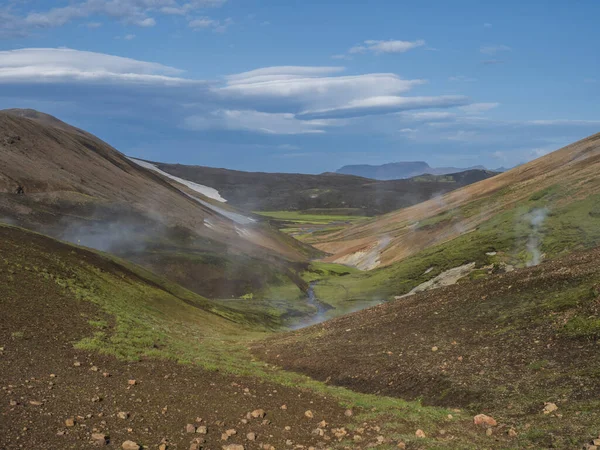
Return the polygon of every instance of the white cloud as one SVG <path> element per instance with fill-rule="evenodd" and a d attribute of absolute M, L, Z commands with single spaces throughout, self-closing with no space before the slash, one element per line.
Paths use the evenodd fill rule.
<path fill-rule="evenodd" d="M 178 109 L 183 116 L 179 120 L 188 117 L 187 128 L 199 129 L 255 130 L 262 133 L 279 134 L 322 133 L 335 126 L 341 127 L 349 123 L 343 119 L 412 111 L 411 120 L 432 121 L 448 119 L 449 115 L 441 111 L 418 112 L 424 109 L 457 107 L 470 104 L 466 97 L 457 95 L 435 96 L 409 96 L 408 91 L 427 82 L 420 79 L 403 79 L 393 73 L 368 73 L 348 76 L 341 73 L 345 68 L 337 66 L 282 66 L 266 67 L 226 76 L 219 80 L 210 82 L 184 77 L 181 70 L 160 64 L 104 54 L 62 48 L 56 49 L 32 48 L 0 52 L 0 87 L 26 97 L 31 84 L 40 88 L 36 91 L 48 96 L 64 94 L 75 95 L 74 90 L 84 95 L 98 93 L 101 86 L 110 86 L 111 90 L 118 89 L 124 99 L 143 96 L 146 102 L 159 101 Z M 132 34 L 121 39 L 134 39 Z M 397 118 L 395 123 L 389 126 L 397 129 Z"/>
<path fill-rule="evenodd" d="M 34 84 L 49 83 L 71 83 L 75 82 L 88 83 L 106 82 L 135 83 L 170 85 L 178 85 L 198 83 L 198 81 L 177 77 L 182 71 L 165 65 L 98 53 L 73 50 L 71 49 L 32 48 L 18 50 L 0 51 L 0 84 L 12 83 L 17 84 L 30 83 Z"/>
<path fill-rule="evenodd" d="M 254 82 L 273 81 L 283 79 L 303 78 L 316 77 L 338 73 L 344 71 L 345 67 L 336 66 L 332 67 L 322 66 L 273 66 L 249 71 L 227 76 L 225 77 L 229 85 L 238 83 L 245 84 L 243 83 Z"/>
<path fill-rule="evenodd" d="M 493 102 L 488 102 L 486 103 L 475 103 L 468 105 L 463 106 L 458 109 L 467 114 L 478 114 L 495 108 L 499 106 L 499 103 Z"/>
<path fill-rule="evenodd" d="M 508 46 L 504 45 L 489 45 L 487 46 L 482 46 L 479 51 L 483 54 L 490 55 L 494 55 L 500 52 L 505 52 L 513 50 Z"/>
<path fill-rule="evenodd" d="M 153 18 L 142 18 L 144 19 L 134 20 L 133 23 L 141 27 L 152 27 L 156 25 L 156 20 Z"/>
<path fill-rule="evenodd" d="M 284 134 L 291 135 L 295 134 L 324 133 L 324 128 L 334 123 L 323 121 L 305 121 L 296 119 L 294 114 L 288 113 L 267 113 L 251 110 L 218 110 L 206 115 L 190 116 L 185 121 L 185 126 L 190 129 L 201 130 L 214 129 L 237 130 L 245 130 L 259 132 L 267 134 Z"/>
<path fill-rule="evenodd" d="M 409 50 L 426 45 L 424 40 L 411 41 L 391 40 L 366 40 L 364 43 L 353 47 L 347 52 L 351 54 L 372 52 L 376 54 L 389 53 L 403 53 Z"/>
<path fill-rule="evenodd" d="M 440 111 L 426 111 L 422 112 L 403 112 L 399 115 L 403 119 L 407 119 L 413 121 L 420 121 L 424 122 L 437 121 L 443 121 L 456 118 L 456 114 L 450 112 Z"/>
<path fill-rule="evenodd" d="M 209 17 L 200 17 L 189 22 L 189 27 L 196 30 L 205 29 L 212 29 L 213 31 L 221 33 L 226 31 L 228 27 L 233 24 L 233 20 L 230 18 L 228 18 L 223 21 L 213 19 Z"/>
<path fill-rule="evenodd" d="M 492 28 L 493 25 L 490 23 L 484 23 L 484 28 Z"/>
<path fill-rule="evenodd" d="M 299 114 L 299 117 L 308 119 L 325 118 L 346 118 L 377 114 L 385 114 L 393 112 L 431 108 L 443 108 L 464 105 L 468 103 L 468 98 L 464 96 L 445 95 L 447 96 L 413 97 L 389 96 L 383 96 L 369 97 L 353 100 L 346 104 L 331 108 L 318 110 L 309 110 Z"/>
<path fill-rule="evenodd" d="M 553 120 L 534 120 L 527 122 L 533 125 L 546 126 L 579 126 L 600 125 L 600 120 L 580 120 L 558 119 Z"/>
<path fill-rule="evenodd" d="M 99 16 L 104 16 L 142 27 L 151 27 L 156 25 L 156 19 L 149 14 L 185 15 L 204 8 L 221 6 L 227 0 L 113 0 L 85 0 L 83 1 L 74 1 L 67 6 L 51 8 L 45 11 L 29 12 L 23 16 L 7 15 L 7 13 L 0 14 L 0 35 L 11 35 L 18 26 L 25 34 L 27 29 L 59 27 L 76 20 Z M 4 20 L 10 18 L 10 21 Z"/>
<path fill-rule="evenodd" d="M 216 89 L 215 93 L 224 99 L 239 102 L 257 102 L 267 109 L 281 108 L 285 111 L 300 113 L 332 111 L 345 106 L 359 106 L 351 102 L 361 102 L 368 98 L 383 96 L 392 96 L 407 92 L 414 87 L 423 84 L 425 80 L 405 80 L 394 74 L 378 73 L 349 76 L 331 76 L 344 69 L 339 67 L 305 67 L 284 66 L 260 69 L 227 77 L 227 85 Z"/>
<path fill-rule="evenodd" d="M 122 39 L 128 40 L 132 40 L 136 38 L 136 35 L 134 34 L 128 34 Z"/>
<path fill-rule="evenodd" d="M 200 17 L 189 22 L 189 27 L 197 29 L 200 28 L 210 28 L 216 26 L 219 22 L 208 17 Z"/>

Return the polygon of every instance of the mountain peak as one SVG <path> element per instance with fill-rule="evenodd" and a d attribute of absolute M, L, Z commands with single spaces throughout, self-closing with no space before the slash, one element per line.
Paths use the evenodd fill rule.
<path fill-rule="evenodd" d="M 464 168 L 448 167 L 438 168 L 434 168 L 424 161 L 405 161 L 403 162 L 396 162 L 379 165 L 370 165 L 366 164 L 360 165 L 347 165 L 337 170 L 337 173 L 358 176 L 380 180 L 388 180 L 409 178 L 425 174 L 438 175 L 444 175 L 453 173 L 457 173 L 473 169 L 486 170 L 484 166 L 479 166 Z"/>

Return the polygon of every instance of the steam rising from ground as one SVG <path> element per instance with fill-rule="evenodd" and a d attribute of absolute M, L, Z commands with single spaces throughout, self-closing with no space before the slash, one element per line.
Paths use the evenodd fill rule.
<path fill-rule="evenodd" d="M 538 208 L 530 212 L 527 216 L 528 219 L 532 228 L 526 245 L 528 253 L 531 253 L 531 259 L 526 263 L 527 267 L 538 265 L 541 261 L 542 255 L 540 248 L 542 235 L 541 234 L 541 228 L 548 214 L 548 208 Z"/>
<path fill-rule="evenodd" d="M 148 230 L 147 225 L 131 223 L 117 220 L 111 222 L 105 221 L 85 223 L 71 223 L 66 226 L 61 234 L 60 239 L 68 242 L 102 251 L 115 253 L 130 252 L 136 253 L 144 251 L 147 245 L 147 240 L 156 234 Z"/>

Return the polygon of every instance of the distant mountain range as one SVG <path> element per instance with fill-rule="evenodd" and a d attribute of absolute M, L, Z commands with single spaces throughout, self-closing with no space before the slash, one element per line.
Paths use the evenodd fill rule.
<path fill-rule="evenodd" d="M 340 174 L 352 175 L 379 180 L 389 180 L 409 178 L 425 174 L 438 175 L 443 175 L 462 172 L 470 170 L 488 170 L 483 166 L 479 165 L 466 168 L 446 167 L 434 168 L 424 161 L 411 161 L 407 162 L 401 162 L 389 163 L 381 165 L 347 165 L 335 171 Z M 493 169 L 494 172 L 502 172 L 507 169 L 503 168 Z"/>

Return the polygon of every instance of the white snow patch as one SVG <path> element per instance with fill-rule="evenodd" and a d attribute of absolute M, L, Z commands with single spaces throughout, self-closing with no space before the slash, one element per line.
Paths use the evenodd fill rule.
<path fill-rule="evenodd" d="M 187 180 L 180 178 L 163 171 L 157 167 L 153 164 L 144 161 L 129 157 L 130 160 L 134 162 L 140 166 L 158 173 L 162 175 L 186 186 L 192 190 L 201 194 L 209 198 L 216 200 L 220 202 L 227 202 L 227 200 L 221 196 L 217 190 L 211 187 L 206 186 Z"/>
<path fill-rule="evenodd" d="M 189 195 L 189 197 L 210 209 L 240 225 L 250 225 L 257 222 L 252 218 L 239 213 L 233 212 L 229 210 L 220 207 L 212 204 L 196 197 Z"/>

